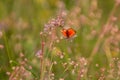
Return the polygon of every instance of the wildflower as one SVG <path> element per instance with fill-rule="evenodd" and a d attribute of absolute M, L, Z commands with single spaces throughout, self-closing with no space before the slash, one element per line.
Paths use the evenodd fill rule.
<path fill-rule="evenodd" d="M 65 80 L 62 78 L 58 79 L 61 80 Z"/>
<path fill-rule="evenodd" d="M 41 54 L 43 54 L 42 51 L 43 50 L 39 50 L 36 54 L 36 55 L 38 58 L 42 58 L 43 55 Z"/>
<path fill-rule="evenodd" d="M 10 72 L 6 72 L 7 75 L 10 75 Z"/>
<path fill-rule="evenodd" d="M 47 24 L 44 25 L 44 30 L 45 32 L 49 30 L 52 30 L 56 27 L 63 27 L 64 25 L 64 21 L 63 17 L 59 15 L 60 16 L 57 16 L 54 20 L 54 18 L 50 20 Z"/>
<path fill-rule="evenodd" d="M 3 35 L 2 31 L 1 30 L 0 33 L 0 39 Z"/>
<path fill-rule="evenodd" d="M 97 67 L 99 67 L 99 64 L 94 65 Z"/>
<path fill-rule="evenodd" d="M 87 60 L 86 59 L 82 57 L 81 59 L 80 57 L 80 64 L 84 64 L 82 65 L 85 66 L 87 65 Z"/>
<path fill-rule="evenodd" d="M 54 60 L 53 64 L 57 64 L 56 60 L 55 62 Z"/>
<path fill-rule="evenodd" d="M 120 0 L 116 0 L 116 3 L 120 4 Z"/>
<path fill-rule="evenodd" d="M 30 71 L 32 68 L 32 66 L 29 66 Z"/>
<path fill-rule="evenodd" d="M 0 49 L 3 49 L 4 47 L 1 43 L 0 45 Z"/>
<path fill-rule="evenodd" d="M 64 55 L 60 55 L 60 58 L 63 59 Z"/>
<path fill-rule="evenodd" d="M 20 56 L 21 58 L 25 56 L 24 55 L 23 53 L 20 53 Z"/>

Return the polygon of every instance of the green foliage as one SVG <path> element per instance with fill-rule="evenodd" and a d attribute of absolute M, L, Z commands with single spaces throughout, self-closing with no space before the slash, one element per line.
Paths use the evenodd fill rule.
<path fill-rule="evenodd" d="M 119 29 L 119 25 L 120 18 L 119 20 L 120 7 L 115 5 L 118 3 L 113 0 L 80 0 L 76 1 L 72 0 L 19 0 L 1 0 L 0 3 L 0 80 L 11 80 L 17 76 L 17 80 L 23 79 L 24 80 L 44 80 L 46 77 L 46 80 L 52 80 L 53 77 L 56 80 L 99 80 L 97 79 L 104 80 L 114 80 L 115 78 L 120 79 L 119 74 L 117 74 L 117 71 L 120 71 L 120 60 L 119 62 L 120 54 L 120 43 L 119 39 L 120 34 Z M 65 22 L 64 26 L 60 27 L 58 26 L 53 29 L 55 30 L 49 29 L 45 32 L 44 31 L 45 27 L 43 26 L 48 23 L 50 26 L 51 22 L 54 17 L 56 20 L 57 15 L 61 15 L 61 11 L 67 14 L 64 18 Z M 64 38 L 61 32 L 62 28 L 66 28 L 67 27 L 72 27 L 76 32 L 76 37 L 72 37 L 69 39 Z M 27 73 L 26 77 L 23 73 Z M 19 68 L 16 72 L 17 66 Z M 113 73 L 109 71 L 114 70 Z M 107 29 L 106 26 L 110 26 Z M 111 66 L 112 63 L 112 68 Z"/>

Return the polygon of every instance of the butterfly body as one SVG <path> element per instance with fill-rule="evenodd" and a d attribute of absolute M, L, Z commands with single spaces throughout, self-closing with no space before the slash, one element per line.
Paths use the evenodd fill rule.
<path fill-rule="evenodd" d="M 74 29 L 70 28 L 68 29 L 62 29 L 62 31 L 61 31 L 64 37 L 69 38 L 73 37 L 76 33 L 76 31 Z"/>

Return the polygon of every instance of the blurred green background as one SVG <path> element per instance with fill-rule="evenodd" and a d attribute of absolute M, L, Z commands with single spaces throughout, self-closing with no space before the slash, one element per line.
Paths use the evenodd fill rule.
<path fill-rule="evenodd" d="M 19 57 L 20 52 L 24 53 L 25 56 L 28 60 L 28 64 L 32 65 L 34 74 L 38 76 L 39 76 L 39 67 L 38 67 L 40 63 L 38 59 L 35 57 L 35 53 L 40 49 L 41 49 L 41 41 L 40 32 L 44 30 L 44 25 L 51 19 L 56 17 L 59 13 L 61 9 L 60 7 L 62 3 L 64 9 L 62 10 L 67 12 L 69 17 L 67 17 L 65 25 L 69 24 L 67 22 L 69 18 L 73 21 L 73 23 L 77 20 L 78 22 L 78 26 L 76 22 L 75 24 L 77 25 L 71 25 L 68 27 L 73 27 L 76 31 L 76 35 L 78 36 L 74 38 L 72 42 L 68 41 L 65 39 L 61 40 L 60 43 L 57 43 L 53 46 L 56 47 L 56 50 L 64 52 L 65 56 L 66 57 L 62 60 L 57 57 L 55 57 L 50 61 L 54 60 L 58 62 L 57 66 L 53 66 L 52 70 L 55 75 L 55 80 L 59 80 L 60 77 L 65 77 L 65 80 L 76 80 L 77 74 L 73 76 L 70 72 L 70 71 L 66 72 L 62 75 L 61 75 L 64 70 L 61 66 L 61 61 L 63 62 L 67 62 L 69 57 L 70 58 L 74 60 L 75 60 L 77 56 L 86 57 L 84 58 L 89 58 L 90 55 L 93 49 L 98 38 L 98 35 L 101 30 L 103 25 L 106 24 L 108 18 L 116 3 L 115 0 L 63 0 L 0 0 L 0 29 L 3 33 L 3 35 L 0 39 L 0 44 L 4 46 L 4 48 L 0 50 L 0 80 L 8 80 L 9 75 L 6 75 L 6 72 L 10 72 L 12 71 L 11 66 L 15 66 L 18 64 L 14 64 L 10 65 L 10 60 L 12 60 L 18 63 L 20 56 Z M 104 38 L 103 43 L 102 42 L 99 48 L 100 48 L 94 58 L 93 65 L 91 65 L 89 74 L 94 75 L 95 75 L 95 71 L 99 71 L 99 69 L 94 66 L 97 62 L 101 67 L 108 67 L 108 61 L 102 45 L 104 45 L 104 40 L 107 38 Z M 119 20 L 120 22 L 120 17 L 119 15 L 120 11 L 120 7 L 118 7 L 115 13 L 116 16 L 118 16 L 118 20 L 119 21 L 114 24 L 120 25 Z M 93 30 L 96 30 L 97 36 L 96 34 L 93 38 L 93 35 L 91 35 Z M 82 15 L 86 16 L 85 17 L 85 21 L 81 21 Z M 80 12 L 73 12 L 78 9 L 79 9 L 80 7 Z M 93 14 L 95 15 L 90 14 L 90 10 L 92 10 L 93 8 Z M 114 54 L 117 55 L 118 58 L 120 52 L 116 53 Z M 94 78 L 90 80 L 96 80 L 98 79 Z M 55 53 L 55 51 L 54 51 L 49 53 Z M 52 56 L 49 54 L 49 58 L 50 57 Z M 34 60 L 36 61 L 34 64 Z M 68 70 L 72 70 L 71 68 Z M 96 23 L 95 25 L 93 24 Z M 62 33 L 57 33 L 60 34 Z M 50 40 L 45 40 L 48 41 Z M 23 79 L 26 80 L 28 79 Z M 87 79 L 82 79 L 85 80 Z"/>

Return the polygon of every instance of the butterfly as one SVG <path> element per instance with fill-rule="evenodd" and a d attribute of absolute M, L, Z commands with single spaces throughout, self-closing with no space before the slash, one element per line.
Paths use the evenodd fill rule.
<path fill-rule="evenodd" d="M 62 29 L 61 31 L 64 37 L 69 38 L 73 37 L 76 33 L 76 31 L 74 29 L 70 28 L 66 29 Z"/>

